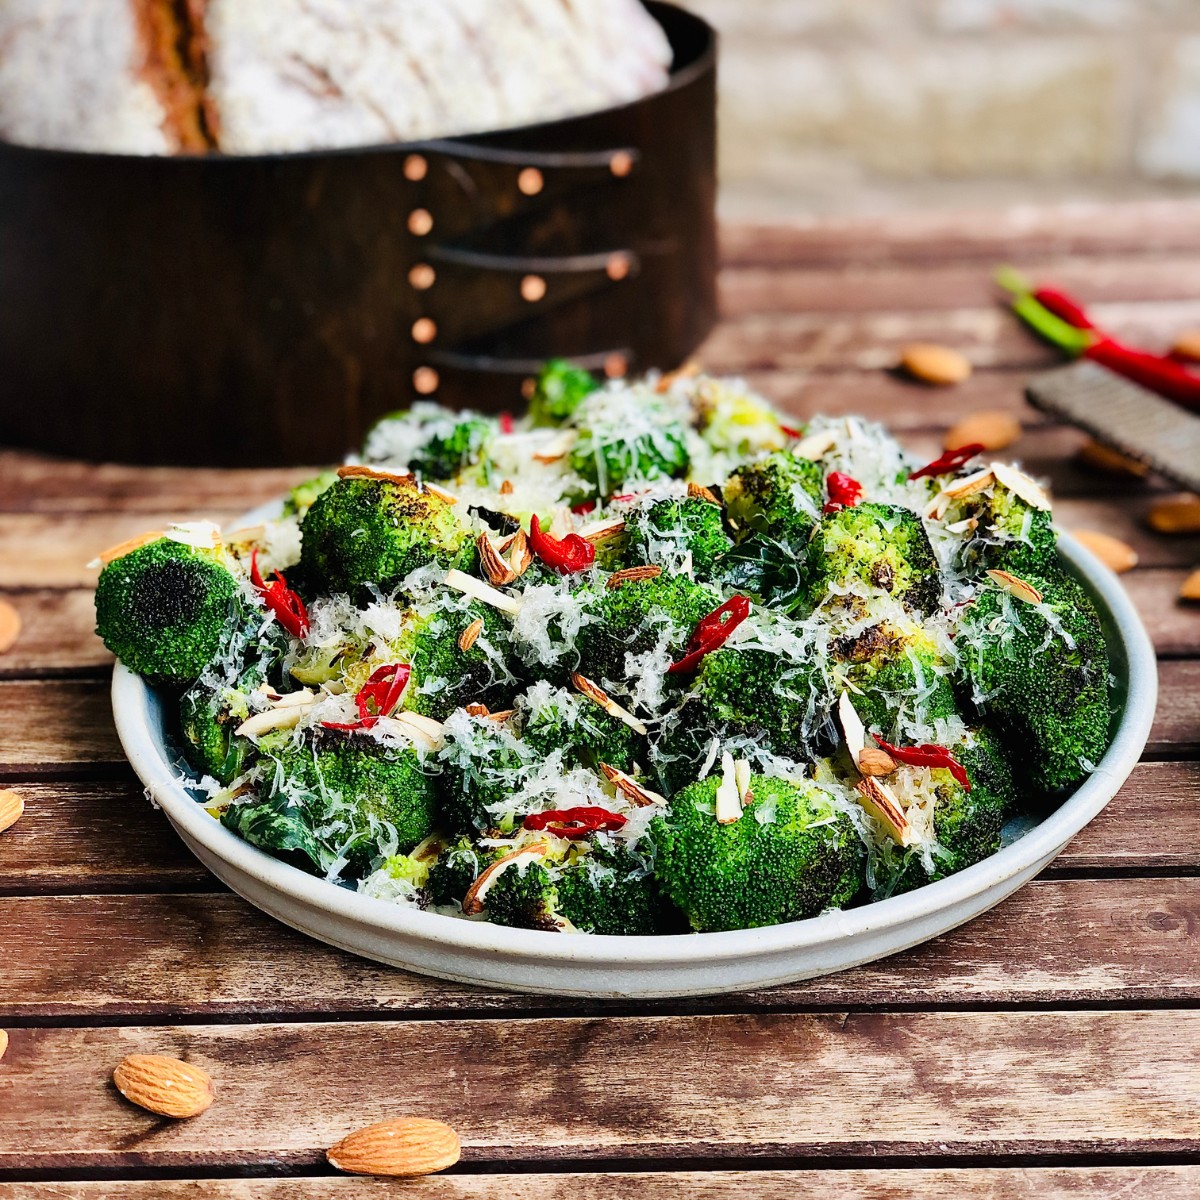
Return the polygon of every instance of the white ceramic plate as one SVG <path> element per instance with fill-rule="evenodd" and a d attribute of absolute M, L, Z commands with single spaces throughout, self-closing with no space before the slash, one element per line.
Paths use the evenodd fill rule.
<path fill-rule="evenodd" d="M 1151 728 L 1158 688 L 1155 656 L 1147 635 L 1119 580 L 1078 542 L 1063 534 L 1059 550 L 1096 602 L 1105 626 L 1120 706 L 1112 744 L 1097 768 L 1077 792 L 1018 839 L 978 865 L 907 894 L 846 911 L 757 930 L 653 937 L 587 936 L 512 929 L 403 908 L 332 885 L 277 860 L 240 839 L 207 814 L 180 782 L 178 749 L 170 745 L 166 716 L 159 698 L 141 678 L 117 663 L 111 695 L 117 731 L 133 768 L 190 849 L 220 879 L 254 905 L 296 929 L 367 958 L 443 978 L 518 990 L 566 995 L 633 998 L 696 995 L 755 988 L 817 976 L 881 958 L 945 932 L 994 906 L 1042 870 L 1114 795 L 1140 757 Z"/>

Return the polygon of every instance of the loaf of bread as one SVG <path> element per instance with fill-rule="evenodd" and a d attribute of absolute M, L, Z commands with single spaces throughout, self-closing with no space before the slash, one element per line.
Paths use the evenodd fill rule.
<path fill-rule="evenodd" d="M 351 146 L 457 135 L 560 118 L 632 100 L 665 86 L 672 55 L 662 30 L 637 0 L 0 0 L 0 139 L 27 145 L 138 154 L 223 152 L 245 154 Z"/>

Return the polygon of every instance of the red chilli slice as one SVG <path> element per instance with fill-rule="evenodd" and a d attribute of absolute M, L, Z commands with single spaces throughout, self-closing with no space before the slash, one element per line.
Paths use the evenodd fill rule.
<path fill-rule="evenodd" d="M 523 828 L 533 831 L 546 831 L 563 838 L 572 840 L 584 837 L 594 832 L 618 830 L 626 824 L 627 818 L 598 806 L 579 806 L 561 810 L 551 810 L 527 816 L 523 822 Z"/>
<path fill-rule="evenodd" d="M 736 627 L 742 623 L 750 613 L 751 603 L 747 597 L 738 595 L 731 598 L 698 622 L 689 642 L 684 657 L 668 668 L 668 674 L 689 673 L 697 668 L 704 656 L 723 645 Z"/>
<path fill-rule="evenodd" d="M 382 718 L 390 715 L 398 706 L 411 675 L 411 667 L 406 664 L 389 664 L 377 669 L 355 696 L 355 704 L 360 715 L 357 721 L 348 723 L 322 722 L 324 728 L 347 732 L 370 729 Z"/>
<path fill-rule="evenodd" d="M 862 485 L 852 477 L 842 472 L 831 472 L 827 478 L 826 483 L 829 499 L 822 509 L 825 514 L 835 513 L 844 508 L 857 506 L 861 502 L 864 493 Z"/>
<path fill-rule="evenodd" d="M 299 595 L 287 586 L 285 577 L 277 571 L 269 584 L 264 580 L 258 565 L 258 548 L 252 551 L 250 576 L 252 584 L 260 593 L 266 607 L 273 612 L 281 625 L 293 636 L 302 638 L 307 635 L 310 625 L 307 609 Z"/>
<path fill-rule="evenodd" d="M 954 778 L 958 782 L 969 792 L 971 788 L 968 772 L 965 767 L 954 759 L 946 748 L 930 744 L 903 748 L 892 745 L 873 733 L 872 735 L 877 745 L 897 761 L 909 765 L 949 770 Z"/>
<path fill-rule="evenodd" d="M 984 451 L 984 444 L 972 443 L 957 449 L 948 451 L 921 468 L 909 474 L 908 480 L 913 481 L 926 477 L 934 477 L 956 471 L 972 458 Z"/>
<path fill-rule="evenodd" d="M 561 574 L 573 574 L 583 571 L 594 562 L 596 553 L 595 546 L 573 532 L 560 539 L 542 531 L 538 515 L 534 514 L 531 519 L 528 544 L 533 553 L 549 567 Z"/>

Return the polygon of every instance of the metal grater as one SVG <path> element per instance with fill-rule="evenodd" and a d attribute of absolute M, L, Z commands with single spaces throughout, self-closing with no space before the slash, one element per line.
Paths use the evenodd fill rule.
<path fill-rule="evenodd" d="M 1200 417 L 1092 362 L 1085 361 L 1037 376 L 1027 384 L 1026 395 L 1031 405 L 1084 430 L 1099 441 L 1128 456 L 1137 459 L 1189 491 L 1200 492 Z"/>

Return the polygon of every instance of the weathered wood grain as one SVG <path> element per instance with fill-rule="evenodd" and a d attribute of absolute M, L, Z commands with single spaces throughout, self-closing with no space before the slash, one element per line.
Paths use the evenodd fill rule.
<path fill-rule="evenodd" d="M 1156 1166 L 1150 1167 L 1007 1168 L 879 1170 L 866 1169 L 786 1171 L 782 1170 L 524 1174 L 445 1175 L 404 1181 L 321 1176 L 316 1178 L 149 1180 L 121 1182 L 119 1194 L 127 1200 L 365 1200 L 401 1194 L 414 1200 L 646 1200 L 740 1200 L 749 1195 L 765 1200 L 897 1200 L 1078 1200 L 1082 1197 L 1117 1200 L 1191 1200 L 1200 1190 L 1200 1166 Z M 0 1200 L 112 1200 L 115 1194 L 112 1182 L 60 1182 L 52 1183 L 0 1183 Z"/>
<path fill-rule="evenodd" d="M 720 232 L 721 257 L 724 268 L 751 265 L 782 267 L 807 264 L 978 263 L 988 273 L 1007 261 L 1019 266 L 1046 257 L 1172 256 L 1177 253 L 1193 254 L 1200 241 L 1200 205 L 1189 199 L 1115 204 L 1084 203 L 1012 208 L 1002 211 L 948 213 L 932 209 L 876 215 L 841 217 L 804 217 L 768 225 L 724 224 Z"/>
<path fill-rule="evenodd" d="M 302 1166 L 320 1162 L 323 1150 L 352 1128 L 401 1113 L 449 1119 L 461 1134 L 465 1161 L 585 1159 L 596 1157 L 854 1157 L 864 1155 L 1068 1155 L 1195 1155 L 1200 1149 L 1196 1112 L 1200 1104 L 1200 1012 L 1193 1010 L 1094 1012 L 786 1014 L 506 1021 L 390 1022 L 106 1028 L 16 1028 L 3 1066 L 7 1103 L 0 1107 L 0 1167 L 92 1169 L 155 1165 L 195 1169 L 224 1162 Z M 128 1106 L 108 1082 L 112 1065 L 132 1051 L 171 1054 L 202 1066 L 215 1078 L 218 1100 L 202 1118 L 174 1124 Z"/>
<path fill-rule="evenodd" d="M 94 632 L 95 616 L 91 588 L 66 590 L 44 589 L 0 593 L 19 613 L 22 623 L 18 638 L 11 648 L 0 656 L 0 678 L 87 672 L 98 673 L 111 669 L 113 658 Z"/>
<path fill-rule="evenodd" d="M 0 1019 L 102 1017 L 123 1021 L 254 1014 L 337 1015 L 595 1011 L 628 1008 L 628 1004 L 510 995 L 495 989 L 450 984 L 367 963 L 280 926 L 229 893 L 217 894 L 0 898 L 0 928 L 5 929 L 5 968 L 0 977 Z M 1193 1003 L 1200 998 L 1200 879 L 1036 880 L 991 912 L 942 937 L 894 957 L 844 973 L 772 989 L 664 1005 L 697 1011 L 886 1007 L 927 1008 L 942 1004 Z M 640 1012 L 665 1006 L 639 1001 Z"/>

